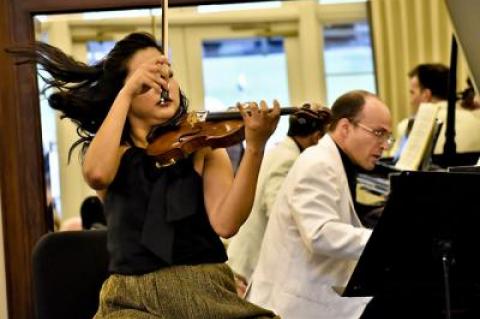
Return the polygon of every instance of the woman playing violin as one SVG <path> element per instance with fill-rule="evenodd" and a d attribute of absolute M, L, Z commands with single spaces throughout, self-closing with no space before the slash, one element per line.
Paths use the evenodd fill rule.
<path fill-rule="evenodd" d="M 108 55 L 96 65 L 88 66 L 73 60 L 54 47 L 39 43 L 34 52 L 23 52 L 51 75 L 46 82 L 58 90 L 49 96 L 49 104 L 77 124 L 82 137 L 78 143 L 84 143 L 83 174 L 88 184 L 102 194 L 108 221 L 108 249 L 110 253 L 110 276 L 104 283 L 101 291 L 99 308 L 95 318 L 275 318 L 273 313 L 237 297 L 232 272 L 225 263 L 227 257 L 219 237 L 228 238 L 235 234 L 248 216 L 253 202 L 256 181 L 266 142 L 275 129 L 279 118 L 280 109 L 277 101 L 269 111 L 265 102 L 249 104 L 249 110 L 240 107 L 245 125 L 246 149 L 235 178 L 225 149 L 204 148 L 168 167 L 157 167 L 154 160 L 146 154 L 147 141 L 146 137 L 153 126 L 163 123 L 187 108 L 187 102 L 161 49 L 149 34 L 133 33 L 117 43 Z M 168 90 L 168 98 L 164 100 L 160 98 L 162 90 Z"/>

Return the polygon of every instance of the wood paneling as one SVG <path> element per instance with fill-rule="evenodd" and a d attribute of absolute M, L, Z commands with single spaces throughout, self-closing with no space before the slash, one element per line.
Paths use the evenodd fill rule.
<path fill-rule="evenodd" d="M 41 149 L 41 135 L 38 100 L 35 84 L 33 68 L 29 66 L 15 67 L 10 57 L 4 52 L 4 48 L 16 42 L 26 42 L 32 39 L 33 33 L 32 20 L 28 13 L 14 5 L 12 1 L 1 0 L 0 14 L 3 25 L 0 29 L 0 70 L 1 78 L 0 123 L 1 130 L 0 139 L 0 165 L 1 169 L 0 182 L 4 231 L 4 238 L 9 318 L 34 318 L 33 313 L 31 263 L 32 247 L 40 236 L 48 230 L 45 211 L 45 198 Z"/>

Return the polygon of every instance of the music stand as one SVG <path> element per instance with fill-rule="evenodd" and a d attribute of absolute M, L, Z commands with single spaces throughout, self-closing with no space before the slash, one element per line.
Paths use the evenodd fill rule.
<path fill-rule="evenodd" d="M 391 176 L 391 192 L 383 213 L 342 295 L 346 297 L 374 296 L 371 306 L 384 311 L 378 318 L 451 318 L 471 318 L 474 311 L 477 315 L 480 302 L 480 262 L 476 255 L 479 242 L 480 208 L 479 199 L 480 175 L 476 174 L 433 172 L 403 172 Z"/>

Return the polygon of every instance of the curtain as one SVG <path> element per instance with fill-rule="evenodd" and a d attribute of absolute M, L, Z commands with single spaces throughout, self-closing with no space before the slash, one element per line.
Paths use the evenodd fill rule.
<path fill-rule="evenodd" d="M 409 85 L 408 72 L 420 63 L 442 63 L 448 66 L 450 62 L 451 43 L 453 31 L 446 6 L 443 0 L 370 0 L 369 7 L 375 56 L 378 94 L 390 108 L 394 124 L 409 115 Z M 465 88 L 468 71 L 462 52 L 459 47 L 457 81 L 457 91 Z"/>

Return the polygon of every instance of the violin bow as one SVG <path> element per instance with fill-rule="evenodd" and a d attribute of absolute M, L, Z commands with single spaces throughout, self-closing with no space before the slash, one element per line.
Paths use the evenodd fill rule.
<path fill-rule="evenodd" d="M 168 58 L 169 57 L 168 42 L 168 0 L 162 0 L 162 38 L 161 43 L 163 50 L 164 55 Z"/>
<path fill-rule="evenodd" d="M 162 0 L 162 33 L 161 31 L 162 36 L 161 43 L 163 51 L 164 56 L 169 57 L 168 42 L 168 0 Z M 169 94 L 168 90 L 162 90 L 161 95 L 161 102 L 163 102 L 169 99 Z"/>

